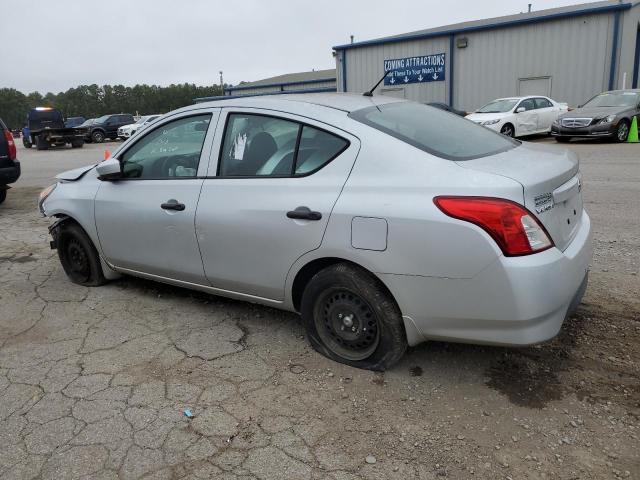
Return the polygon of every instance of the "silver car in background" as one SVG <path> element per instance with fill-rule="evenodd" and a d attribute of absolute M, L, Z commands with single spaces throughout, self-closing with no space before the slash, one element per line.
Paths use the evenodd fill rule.
<path fill-rule="evenodd" d="M 583 208 L 578 158 L 565 149 L 518 142 L 444 111 L 399 99 L 343 94 L 319 94 L 235 99 L 198 104 L 169 113 L 123 145 L 101 164 L 61 174 L 58 182 L 41 193 L 40 210 L 54 220 L 50 229 L 64 270 L 73 282 L 95 287 L 124 273 L 300 313 L 312 346 L 327 357 L 362 369 L 385 370 L 401 358 L 407 347 L 431 339 L 506 345 L 526 345 L 551 339 L 583 297 L 591 255 L 590 220 Z"/>

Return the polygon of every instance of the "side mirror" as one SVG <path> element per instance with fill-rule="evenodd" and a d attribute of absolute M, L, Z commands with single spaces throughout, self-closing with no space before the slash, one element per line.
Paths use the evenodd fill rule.
<path fill-rule="evenodd" d="M 526 111 L 525 107 L 521 107 L 523 106 L 516 108 L 516 113 L 520 113 Z"/>
<path fill-rule="evenodd" d="M 115 180 L 119 179 L 123 177 L 120 161 L 114 158 L 110 158 L 105 160 L 97 165 L 96 170 L 98 174 L 98 178 L 104 181 Z"/>

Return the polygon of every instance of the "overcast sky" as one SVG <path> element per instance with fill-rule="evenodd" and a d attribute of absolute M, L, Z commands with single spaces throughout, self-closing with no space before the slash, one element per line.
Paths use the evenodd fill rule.
<path fill-rule="evenodd" d="M 459 22 L 517 13 L 527 10 L 527 1 L 507 0 L 313 0 L 136 0 L 74 1 L 0 0 L 2 23 L 0 33 L 0 87 L 12 87 L 22 91 L 58 92 L 82 84 L 116 84 L 133 85 L 140 83 L 165 85 L 185 82 L 207 85 L 218 83 L 219 71 L 223 70 L 225 83 L 237 84 L 286 73 L 335 67 L 331 47 L 348 42 L 352 33 L 357 41 Z M 534 11 L 577 3 L 570 0 L 532 0 Z"/>

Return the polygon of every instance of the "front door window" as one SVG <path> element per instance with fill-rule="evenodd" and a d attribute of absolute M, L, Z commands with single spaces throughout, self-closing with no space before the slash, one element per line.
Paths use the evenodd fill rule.
<path fill-rule="evenodd" d="M 158 127 L 142 138 L 124 153 L 120 159 L 122 163 L 125 178 L 148 179 L 193 178 L 197 176 L 197 170 L 202 149 L 211 118 L 211 114 L 206 114 L 177 119 Z"/>

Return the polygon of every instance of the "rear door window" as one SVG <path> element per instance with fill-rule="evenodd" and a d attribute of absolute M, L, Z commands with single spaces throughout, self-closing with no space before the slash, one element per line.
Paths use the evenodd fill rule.
<path fill-rule="evenodd" d="M 228 116 L 220 159 L 220 163 L 218 175 L 224 177 L 286 177 L 307 175 L 318 170 L 335 158 L 348 147 L 349 141 L 317 128 L 287 119 L 264 115 L 239 113 L 233 113 Z"/>
<path fill-rule="evenodd" d="M 553 106 L 550 101 L 544 98 L 536 98 L 534 99 L 536 106 L 537 109 L 545 108 L 549 108 Z"/>
<path fill-rule="evenodd" d="M 315 171 L 321 168 L 332 160 L 348 147 L 348 142 L 342 138 L 322 130 L 306 125 L 303 128 L 296 163 L 295 175 L 305 175 Z"/>
<path fill-rule="evenodd" d="M 518 146 L 519 142 L 468 120 L 441 110 L 412 102 L 399 102 L 375 106 L 351 112 L 349 117 L 424 151 L 442 158 L 458 161 L 488 156 L 509 150 Z"/>

